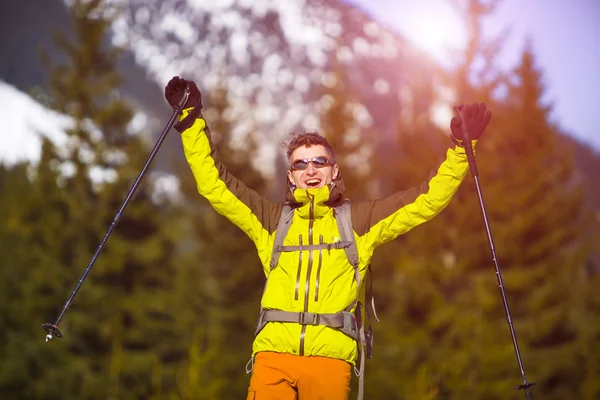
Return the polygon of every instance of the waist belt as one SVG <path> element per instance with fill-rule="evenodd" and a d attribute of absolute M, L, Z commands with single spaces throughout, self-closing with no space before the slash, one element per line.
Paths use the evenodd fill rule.
<path fill-rule="evenodd" d="M 304 312 L 293 312 L 278 310 L 263 310 L 260 317 L 257 332 L 257 335 L 267 322 L 282 322 L 297 323 L 303 325 L 319 325 L 337 329 L 356 340 L 359 340 L 359 331 L 358 322 L 354 314 L 346 311 L 342 311 L 334 314 L 327 314 Z"/>

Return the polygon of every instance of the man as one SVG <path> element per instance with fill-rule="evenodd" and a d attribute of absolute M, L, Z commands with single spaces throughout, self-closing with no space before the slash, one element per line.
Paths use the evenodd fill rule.
<path fill-rule="evenodd" d="M 471 139 L 478 139 L 492 117 L 483 103 L 456 108 L 462 115 L 451 120 L 451 131 L 456 145 L 448 149 L 446 158 L 422 185 L 377 200 L 352 203 L 351 212 L 352 234 L 358 253 L 358 261 L 352 265 L 345 251 L 335 213 L 344 201 L 344 188 L 334 150 L 322 136 L 312 133 L 297 135 L 288 145 L 287 155 L 289 160 L 287 203 L 290 207 L 266 199 L 233 177 L 220 161 L 201 113 L 201 94 L 193 82 L 174 77 L 165 88 L 165 98 L 175 108 L 181 100 L 185 89 L 189 87 L 190 95 L 176 128 L 181 134 L 184 152 L 196 181 L 199 193 L 208 199 L 214 209 L 242 229 L 255 243 L 267 280 L 261 303 L 261 316 L 253 348 L 253 369 L 247 399 L 309 399 L 346 400 L 350 390 L 351 370 L 358 357 L 357 326 L 354 319 L 345 319 L 356 307 L 359 288 L 376 247 L 393 239 L 437 215 L 450 201 L 467 172 L 468 164 L 464 150 L 460 146 L 464 128 Z M 273 251 L 280 219 L 290 220 L 278 260 L 272 265 Z"/>

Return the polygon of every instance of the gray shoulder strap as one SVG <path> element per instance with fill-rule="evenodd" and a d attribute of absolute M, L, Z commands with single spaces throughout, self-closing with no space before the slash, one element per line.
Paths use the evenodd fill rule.
<path fill-rule="evenodd" d="M 358 269 L 358 251 L 352 228 L 350 200 L 345 200 L 344 203 L 336 208 L 336 218 L 342 241 L 343 240 L 349 241 L 353 244 L 345 249 L 348 259 L 355 269 L 355 274 L 357 282 L 360 288 L 360 275 Z M 365 310 L 367 322 L 366 330 L 364 329 L 364 337 L 366 344 L 366 349 L 363 349 L 363 356 L 361 356 L 361 361 L 365 358 L 371 358 L 373 339 L 372 320 L 379 321 L 376 311 L 372 286 L 372 270 L 370 265 L 368 265 L 365 280 Z M 357 312 L 360 313 L 360 302 L 358 302 Z M 361 323 L 362 328 L 366 327 Z M 355 304 L 353 303 L 350 308 Z"/>
<path fill-rule="evenodd" d="M 287 203 L 285 203 L 282 208 L 280 217 L 277 229 L 275 236 L 272 254 L 270 265 L 270 269 L 273 270 L 277 265 L 279 258 L 281 254 L 281 247 L 288 232 L 293 218 L 294 211 L 291 206 Z"/>
<path fill-rule="evenodd" d="M 351 207 L 350 200 L 346 199 L 341 205 L 335 208 L 335 214 L 338 227 L 341 237 L 340 239 L 351 243 L 351 245 L 345 248 L 346 255 L 349 261 L 355 269 L 355 277 L 358 285 L 360 285 L 360 275 L 358 269 L 359 262 L 358 251 L 352 226 L 351 215 Z"/>

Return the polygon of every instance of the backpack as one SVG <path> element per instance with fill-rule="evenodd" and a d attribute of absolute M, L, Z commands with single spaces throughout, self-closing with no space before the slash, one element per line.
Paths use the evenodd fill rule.
<path fill-rule="evenodd" d="M 359 351 L 360 363 L 360 369 L 354 371 L 359 378 L 359 399 L 363 398 L 365 358 L 371 358 L 373 341 L 372 320 L 379 321 L 376 313 L 372 288 L 372 276 L 370 264 L 367 268 L 364 291 L 365 295 L 365 304 L 366 328 L 363 323 L 362 312 L 363 305 L 359 299 L 361 292 L 358 251 L 352 228 L 350 200 L 346 199 L 342 204 L 333 208 L 341 240 L 335 243 L 298 246 L 282 246 L 293 218 L 294 210 L 287 202 L 283 206 L 275 237 L 270 267 L 272 271 L 277 266 L 279 258 L 282 252 L 287 251 L 333 249 L 343 248 L 350 263 L 353 267 L 358 289 L 358 296 L 346 309 L 335 314 L 322 314 L 303 312 L 292 312 L 277 310 L 261 310 L 256 335 L 269 322 L 293 322 L 305 325 L 324 325 L 339 330 L 356 340 Z M 349 312 L 356 304 L 356 308 L 354 313 Z"/>

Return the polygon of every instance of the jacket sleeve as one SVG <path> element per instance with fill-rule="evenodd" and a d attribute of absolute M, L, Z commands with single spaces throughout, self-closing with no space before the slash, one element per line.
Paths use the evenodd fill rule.
<path fill-rule="evenodd" d="M 181 135 L 184 153 L 193 174 L 199 193 L 209 201 L 213 208 L 243 230 L 255 243 L 261 249 L 260 243 L 268 240 L 269 232 L 274 226 L 274 218 L 281 207 L 280 203 L 273 202 L 261 196 L 227 171 L 225 167 L 219 160 L 217 151 L 212 142 L 210 132 L 203 117 L 194 120 L 190 127 L 184 130 Z M 189 110 L 185 110 L 181 118 L 184 119 L 188 114 Z"/>
<path fill-rule="evenodd" d="M 465 150 L 457 146 L 455 149 L 449 148 L 446 153 L 446 157 L 437 168 L 433 169 L 428 180 L 419 185 L 404 191 L 400 191 L 385 198 L 362 204 L 367 208 L 359 211 L 359 217 L 358 226 L 361 226 L 366 239 L 366 245 L 371 251 L 380 245 L 394 239 L 421 224 L 431 219 L 439 213 L 447 206 L 458 189 L 468 170 L 468 163 Z"/>

